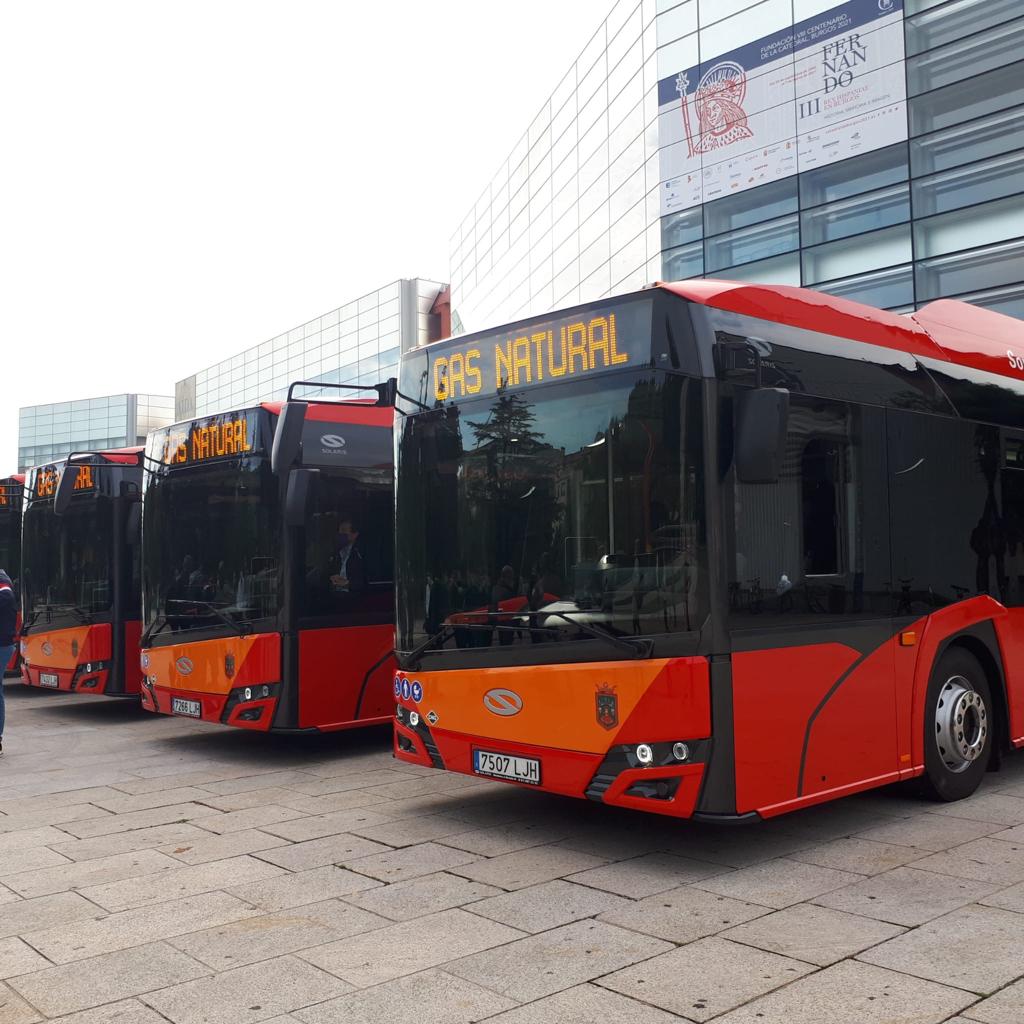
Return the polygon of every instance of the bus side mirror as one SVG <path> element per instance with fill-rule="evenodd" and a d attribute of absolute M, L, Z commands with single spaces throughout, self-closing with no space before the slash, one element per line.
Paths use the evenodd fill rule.
<path fill-rule="evenodd" d="M 305 523 L 310 487 L 316 471 L 308 469 L 294 469 L 289 473 L 285 501 L 285 522 L 287 527 L 302 527 Z"/>
<path fill-rule="evenodd" d="M 735 447 L 734 460 L 738 479 L 744 483 L 775 483 L 779 479 L 784 459 L 789 406 L 789 390 L 777 388 L 760 388 L 741 392 L 737 396 Z"/>
<path fill-rule="evenodd" d="M 128 506 L 125 522 L 125 542 L 130 546 L 136 545 L 139 541 L 141 534 L 142 512 L 142 507 L 141 502 L 137 501 Z"/>
<path fill-rule="evenodd" d="M 78 477 L 80 466 L 68 463 L 61 474 L 55 492 L 53 510 L 55 515 L 63 515 L 68 510 Z"/>
<path fill-rule="evenodd" d="M 273 440 L 271 456 L 271 468 L 275 474 L 282 475 L 297 461 L 300 451 L 302 434 L 308 402 L 288 401 L 283 406 L 278 421 Z"/>

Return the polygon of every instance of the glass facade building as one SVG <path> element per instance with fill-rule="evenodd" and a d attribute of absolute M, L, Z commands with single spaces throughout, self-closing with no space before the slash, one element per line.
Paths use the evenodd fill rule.
<path fill-rule="evenodd" d="M 19 410 L 18 463 L 20 471 L 62 458 L 72 452 L 124 447 L 144 443 L 148 432 L 173 422 L 174 404 L 172 397 L 143 394 L 121 394 L 110 396 L 25 407 Z"/>
<path fill-rule="evenodd" d="M 285 397 L 290 383 L 301 380 L 340 384 L 374 384 L 396 376 L 401 352 L 439 337 L 447 327 L 447 285 L 418 278 L 398 280 L 186 378 L 175 385 L 174 416 L 178 421 Z M 316 389 L 306 389 L 307 398 L 317 394 Z"/>
<path fill-rule="evenodd" d="M 937 298 L 955 297 L 1024 318 L 1024 6 L 1012 0 L 619 0 L 453 235 L 450 243 L 452 320 L 474 330 L 641 286 L 649 281 L 709 277 L 801 285 L 899 311 L 909 310 Z"/>

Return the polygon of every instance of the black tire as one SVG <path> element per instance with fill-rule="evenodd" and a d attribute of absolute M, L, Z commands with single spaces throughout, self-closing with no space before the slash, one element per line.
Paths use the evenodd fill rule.
<path fill-rule="evenodd" d="M 975 657 L 962 648 L 952 647 L 942 656 L 932 672 L 925 708 L 925 773 L 922 781 L 924 795 L 931 800 L 950 802 L 966 798 L 976 791 L 987 769 L 996 732 L 994 718 L 997 713 L 986 674 Z M 965 708 L 963 714 L 954 714 Z"/>

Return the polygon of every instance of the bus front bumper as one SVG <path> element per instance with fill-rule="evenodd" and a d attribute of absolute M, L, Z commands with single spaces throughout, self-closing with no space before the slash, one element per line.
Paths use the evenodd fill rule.
<path fill-rule="evenodd" d="M 280 684 L 276 683 L 239 687 L 224 693 L 194 692 L 164 687 L 153 683 L 148 677 L 144 677 L 142 688 L 142 707 L 148 711 L 259 731 L 269 731 L 280 694 Z"/>
<path fill-rule="evenodd" d="M 696 806 L 711 744 L 707 739 L 687 742 L 687 759 L 681 762 L 672 754 L 673 743 L 650 743 L 651 764 L 639 765 L 634 745 L 616 745 L 601 754 L 537 746 L 503 740 L 498 741 L 432 728 L 421 718 L 413 727 L 407 712 L 394 722 L 394 754 L 400 761 L 451 771 L 512 785 L 681 818 L 691 818 Z M 501 757 L 527 768 L 534 778 L 524 782 L 480 768 L 480 753 Z"/>

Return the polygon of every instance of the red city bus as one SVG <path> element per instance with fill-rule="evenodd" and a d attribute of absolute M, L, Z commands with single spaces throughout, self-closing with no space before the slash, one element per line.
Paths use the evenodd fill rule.
<path fill-rule="evenodd" d="M 9 574 L 14 584 L 14 590 L 17 595 L 21 566 L 21 522 L 23 494 L 25 477 L 19 473 L 5 478 L 0 478 L 0 568 Z M 20 657 L 17 646 L 9 662 L 3 669 L 3 675 L 20 675 Z M 21 617 L 19 611 L 18 628 L 20 633 Z"/>
<path fill-rule="evenodd" d="M 714 822 L 765 817 L 916 776 L 930 796 L 948 801 L 969 795 L 1006 752 L 1024 744 L 1024 324 L 996 313 L 943 299 L 905 317 L 799 288 L 710 281 L 661 285 L 480 334 L 435 343 L 402 356 L 396 435 L 397 650 L 395 752 L 399 759 L 619 806 Z"/>
<path fill-rule="evenodd" d="M 267 732 L 328 731 L 390 720 L 393 668 L 393 382 L 378 387 L 378 401 L 293 401 L 291 388 L 287 405 L 267 403 L 156 430 L 149 438 L 145 476 L 142 573 L 145 632 L 142 639 L 143 708 Z"/>
<path fill-rule="evenodd" d="M 23 511 L 22 606 L 24 620 L 21 644 L 23 681 L 28 685 L 117 697 L 139 696 L 138 642 L 141 630 L 138 560 L 142 466 L 142 448 L 130 448 L 72 455 L 65 461 L 29 470 Z"/>

